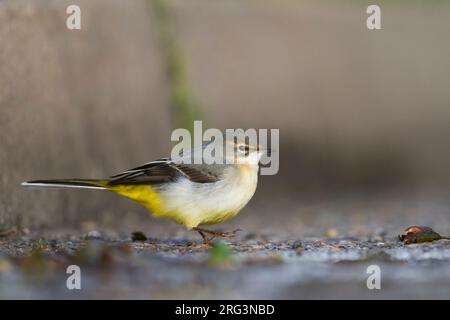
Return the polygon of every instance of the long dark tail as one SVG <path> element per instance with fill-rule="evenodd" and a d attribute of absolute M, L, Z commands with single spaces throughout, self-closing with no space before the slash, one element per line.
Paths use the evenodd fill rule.
<path fill-rule="evenodd" d="M 55 179 L 51 180 L 43 180 L 27 181 L 20 184 L 25 187 L 48 188 L 74 188 L 97 189 L 107 189 L 108 180 L 83 179 Z"/>

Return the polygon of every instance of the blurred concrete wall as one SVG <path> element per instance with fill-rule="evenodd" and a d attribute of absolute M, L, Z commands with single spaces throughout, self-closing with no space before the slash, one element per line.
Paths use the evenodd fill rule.
<path fill-rule="evenodd" d="M 382 3 L 382 31 L 368 31 L 365 27 L 367 1 L 355 2 L 303 1 L 173 0 L 171 4 L 172 21 L 187 63 L 190 83 L 202 105 L 208 127 L 225 128 L 247 127 L 279 128 L 281 135 L 281 173 L 275 177 L 263 177 L 270 183 L 262 183 L 259 194 L 273 190 L 275 185 L 295 190 L 327 185 L 371 186 L 378 185 L 447 185 L 450 177 L 449 162 L 450 77 L 449 6 L 447 2 L 430 1 L 428 5 Z M 83 191 L 24 191 L 18 185 L 26 179 L 73 177 L 102 177 L 168 153 L 171 126 L 167 83 L 164 62 L 152 22 L 148 2 L 144 0 L 22 1 L 0 1 L 0 170 L 0 224 L 49 225 L 68 225 L 87 218 L 114 224 L 139 209 L 125 201 L 118 201 L 113 195 Z M 70 31 L 65 28 L 66 6 L 74 2 L 82 7 L 82 31 Z M 138 222 L 142 216 L 131 214 Z"/>
<path fill-rule="evenodd" d="M 94 194 L 82 191 L 36 191 L 24 190 L 18 184 L 24 180 L 52 177 L 103 177 L 170 152 L 167 138 L 170 133 L 170 119 L 166 110 L 165 71 L 149 18 L 149 8 L 144 1 L 130 1 L 126 6 L 122 0 L 76 1 L 82 8 L 82 30 L 70 32 L 66 27 L 66 7 L 74 1 L 4 1 L 0 2 L 0 124 L 1 128 L 0 143 L 1 148 L 0 159 L 1 176 L 0 187 L 0 224 L 57 224 L 104 216 L 108 220 L 121 220 L 121 216 L 134 206 L 125 202 L 114 201 L 113 196 L 102 192 Z M 115 210 L 116 215 L 111 215 L 111 209 Z"/>

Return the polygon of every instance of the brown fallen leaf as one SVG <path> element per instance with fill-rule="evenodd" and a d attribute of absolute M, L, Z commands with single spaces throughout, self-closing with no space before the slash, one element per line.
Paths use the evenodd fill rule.
<path fill-rule="evenodd" d="M 450 239 L 442 236 L 431 228 L 426 226 L 411 226 L 406 229 L 403 233 L 399 235 L 399 240 L 406 244 L 429 242 L 442 239 Z"/>

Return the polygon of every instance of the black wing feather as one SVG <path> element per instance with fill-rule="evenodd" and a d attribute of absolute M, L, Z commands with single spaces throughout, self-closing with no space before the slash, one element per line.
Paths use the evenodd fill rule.
<path fill-rule="evenodd" d="M 137 184 L 157 184 L 174 181 L 180 177 L 184 177 L 194 182 L 201 183 L 211 183 L 220 180 L 220 177 L 209 172 L 205 172 L 200 165 L 177 164 L 168 159 L 160 159 L 145 164 L 116 175 L 112 176 L 109 185 Z"/>

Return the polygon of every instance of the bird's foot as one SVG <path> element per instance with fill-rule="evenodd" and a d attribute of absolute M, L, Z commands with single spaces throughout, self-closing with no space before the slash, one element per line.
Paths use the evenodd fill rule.
<path fill-rule="evenodd" d="M 196 227 L 192 229 L 198 232 L 199 232 L 203 239 L 205 244 L 212 244 L 212 241 L 217 237 L 228 239 L 235 237 L 238 232 L 242 229 L 238 229 L 228 232 L 217 231 Z M 205 235 L 208 234 L 212 236 L 209 238 Z"/>
<path fill-rule="evenodd" d="M 232 231 L 229 231 L 222 232 L 218 231 L 213 234 L 218 237 L 227 238 L 227 239 L 234 238 L 237 234 L 238 232 L 243 231 L 240 229 L 236 229 Z"/>
<path fill-rule="evenodd" d="M 197 243 L 193 243 L 189 246 L 193 249 L 198 250 L 203 250 L 208 249 L 212 246 L 213 242 L 207 239 L 205 240 L 204 238 L 203 242 Z"/>

